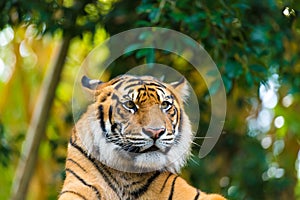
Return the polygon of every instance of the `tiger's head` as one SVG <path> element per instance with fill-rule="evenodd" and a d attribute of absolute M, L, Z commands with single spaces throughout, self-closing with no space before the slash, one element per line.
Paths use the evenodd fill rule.
<path fill-rule="evenodd" d="M 79 135 L 84 145 L 88 152 L 104 164 L 116 169 L 131 172 L 142 172 L 156 170 L 166 170 L 175 173 L 179 172 L 180 168 L 184 165 L 189 154 L 193 136 L 191 128 L 190 122 L 184 110 L 183 103 L 188 95 L 187 85 L 185 79 L 168 84 L 160 81 L 150 76 L 141 76 L 121 75 L 107 82 L 103 82 L 96 80 L 91 80 L 84 76 L 82 79 L 82 85 L 93 93 L 95 97 L 95 101 L 88 107 L 87 111 L 77 123 L 76 128 Z"/>

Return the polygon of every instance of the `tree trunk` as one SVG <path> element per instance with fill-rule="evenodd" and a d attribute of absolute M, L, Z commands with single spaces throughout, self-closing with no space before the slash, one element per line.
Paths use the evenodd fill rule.
<path fill-rule="evenodd" d="M 26 135 L 21 154 L 15 175 L 13 182 L 11 194 L 11 200 L 22 200 L 26 199 L 28 187 L 29 183 L 34 171 L 37 159 L 39 146 L 42 138 L 45 134 L 46 126 L 49 114 L 55 94 L 56 89 L 59 82 L 61 73 L 64 65 L 67 54 L 69 48 L 71 37 L 65 36 L 62 41 L 62 43 L 54 64 L 48 70 L 43 81 L 34 111 L 32 117 L 30 125 Z"/>

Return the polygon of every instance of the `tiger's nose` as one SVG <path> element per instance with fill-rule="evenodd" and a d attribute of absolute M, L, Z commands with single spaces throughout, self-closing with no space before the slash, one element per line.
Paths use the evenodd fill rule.
<path fill-rule="evenodd" d="M 143 128 L 143 131 L 146 135 L 155 140 L 159 138 L 159 137 L 165 133 L 165 128 Z"/>

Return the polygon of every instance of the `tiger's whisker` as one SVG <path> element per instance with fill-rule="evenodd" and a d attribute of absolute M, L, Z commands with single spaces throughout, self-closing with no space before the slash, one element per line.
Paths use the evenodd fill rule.
<path fill-rule="evenodd" d="M 194 139 L 209 139 L 214 138 L 209 136 L 200 137 L 195 136 Z"/>
<path fill-rule="evenodd" d="M 192 141 L 192 144 L 197 145 L 195 146 L 201 147 L 201 145 L 197 143 Z"/>

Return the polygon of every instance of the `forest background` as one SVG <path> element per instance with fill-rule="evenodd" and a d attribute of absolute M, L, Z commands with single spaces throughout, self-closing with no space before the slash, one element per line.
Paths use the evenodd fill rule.
<path fill-rule="evenodd" d="M 117 1 L 109 0 L 8 0 L 0 2 L 0 169 L 0 199 L 9 199 L 16 187 L 13 183 L 21 155 L 25 148 L 22 144 L 27 140 L 35 113 L 41 106 L 42 95 L 50 101 L 45 101 L 45 110 L 50 109 L 42 118 L 46 122 L 40 140 L 36 147 L 36 157 L 32 170 L 32 176 L 28 184 L 26 199 L 57 199 L 64 177 L 64 165 L 68 139 L 74 123 L 72 113 L 72 96 L 74 80 L 81 64 L 90 51 L 109 37 L 126 30 L 139 27 L 159 27 L 168 28 L 186 34 L 201 44 L 215 62 L 222 76 L 227 95 L 227 114 L 222 135 L 212 152 L 204 158 L 198 159 L 199 145 L 194 145 L 193 149 L 194 155 L 181 173 L 190 184 L 209 192 L 218 192 L 231 199 L 290 199 L 300 199 L 300 59 L 300 17 L 300 2 L 296 0 L 273 0 L 261 1 L 231 0 L 203 1 L 183 0 L 179 1 L 165 0 L 121 0 Z M 199 78 L 189 64 L 177 56 L 153 49 L 142 49 L 117 59 L 105 73 L 106 80 L 129 70 L 132 66 L 155 62 L 172 66 L 187 77 L 198 95 L 201 114 L 196 143 L 200 145 L 208 126 L 211 113 L 208 89 L 205 85 L 196 83 Z M 51 70 L 59 65 L 61 69 L 55 72 Z M 210 87 L 218 88 L 220 84 L 216 83 Z M 50 90 L 44 90 L 48 83 Z"/>

